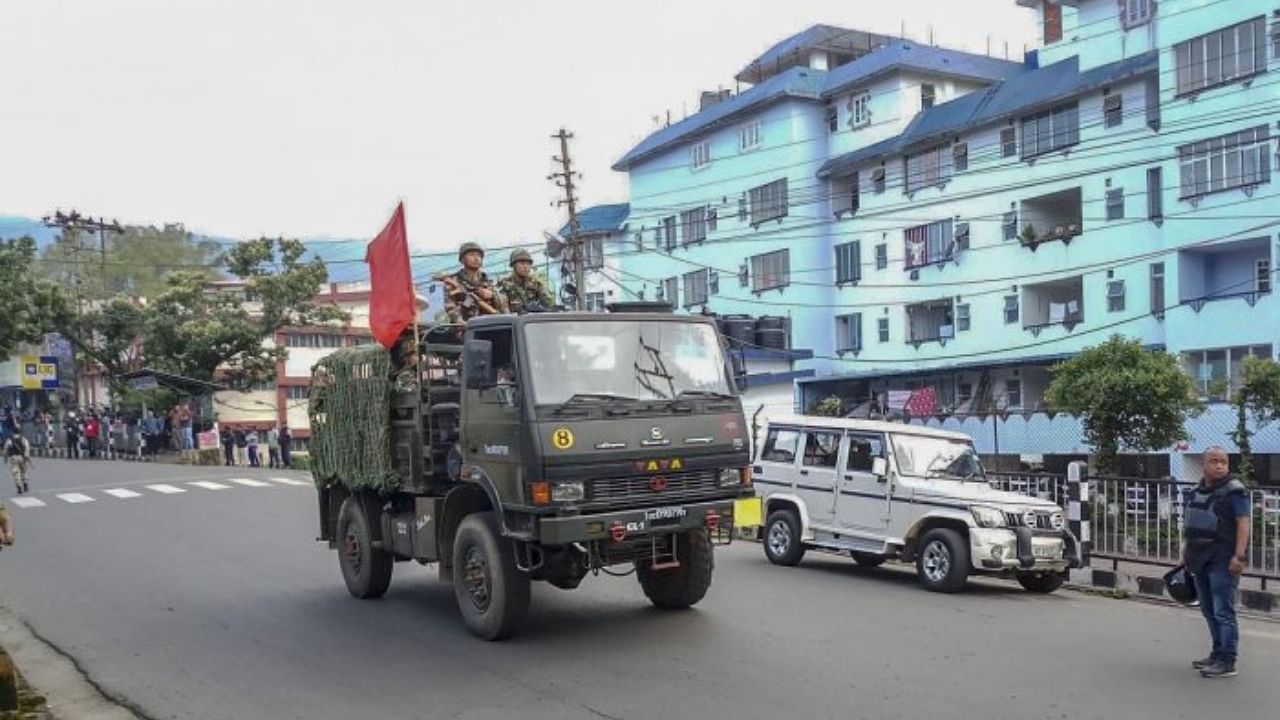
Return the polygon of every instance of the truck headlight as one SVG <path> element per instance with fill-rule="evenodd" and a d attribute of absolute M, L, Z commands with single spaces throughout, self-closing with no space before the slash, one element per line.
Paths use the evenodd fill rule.
<path fill-rule="evenodd" d="M 724 468 L 719 471 L 718 478 L 718 484 L 722 487 L 728 487 L 742 484 L 742 470 L 738 468 Z"/>
<path fill-rule="evenodd" d="M 990 528 L 1004 527 L 1006 524 L 1006 520 L 1004 512 L 996 508 L 984 506 L 971 506 L 971 512 L 976 523 L 979 527 Z"/>
<path fill-rule="evenodd" d="M 552 500 L 556 502 L 574 502 L 583 500 L 585 496 L 585 491 L 583 481 L 567 481 L 565 482 L 556 482 L 552 484 Z"/>

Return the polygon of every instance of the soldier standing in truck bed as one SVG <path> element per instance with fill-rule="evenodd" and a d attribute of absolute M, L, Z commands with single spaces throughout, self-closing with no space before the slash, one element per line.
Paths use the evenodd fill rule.
<path fill-rule="evenodd" d="M 511 313 L 522 314 L 528 312 L 544 312 L 552 309 L 553 301 L 549 292 L 539 279 L 532 274 L 533 260 L 526 250 L 520 249 L 511 253 L 509 264 L 513 271 L 499 282 L 498 288 L 507 301 Z"/>
<path fill-rule="evenodd" d="M 482 268 L 484 251 L 478 243 L 468 242 L 461 245 L 458 256 L 462 266 L 456 273 L 442 278 L 445 292 L 445 308 L 451 323 L 463 324 L 472 317 L 483 314 L 498 314 L 507 312 L 506 300 L 493 284 Z"/>

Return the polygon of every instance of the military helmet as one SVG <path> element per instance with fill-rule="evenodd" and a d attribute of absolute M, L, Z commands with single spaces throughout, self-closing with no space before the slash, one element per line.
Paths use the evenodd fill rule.
<path fill-rule="evenodd" d="M 510 254 L 509 264 L 512 268 L 517 263 L 521 261 L 528 261 L 532 264 L 533 260 L 529 252 L 523 249 L 518 249 Z"/>
<path fill-rule="evenodd" d="M 475 242 L 466 242 L 460 245 L 458 253 L 458 258 L 460 262 L 468 252 L 476 251 L 480 253 L 483 258 L 484 250 L 481 245 Z"/>

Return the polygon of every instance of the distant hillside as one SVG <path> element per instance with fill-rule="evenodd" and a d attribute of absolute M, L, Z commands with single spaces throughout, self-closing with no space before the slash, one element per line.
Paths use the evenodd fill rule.
<path fill-rule="evenodd" d="M 21 217 L 0 215 L 0 239 L 14 239 L 25 236 L 30 236 L 36 240 L 38 247 L 42 248 L 52 243 L 57 234 L 57 229 L 45 227 L 40 220 Z"/>

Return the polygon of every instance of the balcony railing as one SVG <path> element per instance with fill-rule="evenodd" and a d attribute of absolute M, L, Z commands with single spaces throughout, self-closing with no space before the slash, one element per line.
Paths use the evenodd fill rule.
<path fill-rule="evenodd" d="M 1259 299 L 1270 294 L 1270 290 L 1263 291 L 1253 291 L 1230 293 L 1218 293 L 1185 300 L 1181 302 L 1190 307 L 1194 312 L 1199 313 L 1206 303 L 1236 299 L 1243 299 L 1251 307 L 1255 305 Z"/>

